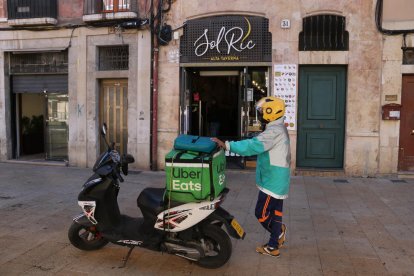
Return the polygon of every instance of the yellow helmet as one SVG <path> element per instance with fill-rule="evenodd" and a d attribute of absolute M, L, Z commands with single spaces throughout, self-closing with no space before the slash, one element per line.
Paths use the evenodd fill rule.
<path fill-rule="evenodd" d="M 256 110 L 261 114 L 262 114 L 264 121 L 268 123 L 276 120 L 284 116 L 285 112 L 285 105 L 284 100 L 271 96 L 267 97 L 265 97 L 259 100 L 256 104 Z"/>

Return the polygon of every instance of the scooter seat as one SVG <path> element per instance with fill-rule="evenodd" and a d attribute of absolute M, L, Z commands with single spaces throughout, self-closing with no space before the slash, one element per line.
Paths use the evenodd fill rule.
<path fill-rule="evenodd" d="M 145 217 L 145 215 L 155 216 L 162 212 L 164 208 L 163 205 L 163 200 L 165 189 L 163 188 L 145 188 L 141 193 L 137 199 L 137 204 L 143 213 Z"/>

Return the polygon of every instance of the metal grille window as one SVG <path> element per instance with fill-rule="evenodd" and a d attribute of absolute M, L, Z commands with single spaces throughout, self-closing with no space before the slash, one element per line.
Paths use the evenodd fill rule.
<path fill-rule="evenodd" d="M 346 22 L 345 17 L 334 15 L 316 15 L 303 18 L 303 29 L 299 36 L 299 51 L 347 51 L 349 48 L 349 35 L 346 29 Z"/>
<path fill-rule="evenodd" d="M 129 66 L 128 62 L 129 60 L 129 49 L 128 45 L 124 46 L 107 46 L 99 47 L 99 57 L 98 70 L 102 71 L 115 70 L 128 70 Z"/>
<path fill-rule="evenodd" d="M 49 17 L 53 18 L 57 18 L 57 0 L 7 0 L 8 19 L 19 19 L 40 18 Z"/>
<path fill-rule="evenodd" d="M 68 51 L 63 51 L 61 52 L 50 52 L 28 53 L 18 53 L 10 55 L 10 71 L 12 74 L 27 73 L 68 73 Z"/>

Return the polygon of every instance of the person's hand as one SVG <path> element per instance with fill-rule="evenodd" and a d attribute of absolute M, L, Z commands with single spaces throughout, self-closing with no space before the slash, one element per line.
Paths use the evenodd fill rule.
<path fill-rule="evenodd" d="M 217 147 L 223 148 L 221 149 L 226 149 L 225 143 L 219 139 L 215 137 L 211 138 L 209 138 L 219 146 Z"/>

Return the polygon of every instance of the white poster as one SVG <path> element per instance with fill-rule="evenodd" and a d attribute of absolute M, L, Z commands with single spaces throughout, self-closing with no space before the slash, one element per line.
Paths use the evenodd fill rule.
<path fill-rule="evenodd" d="M 285 124 L 288 130 L 296 130 L 296 106 L 297 98 L 296 100 L 297 82 L 297 64 L 274 64 L 274 96 L 283 99 L 285 102 L 286 107 L 285 114 Z"/>

